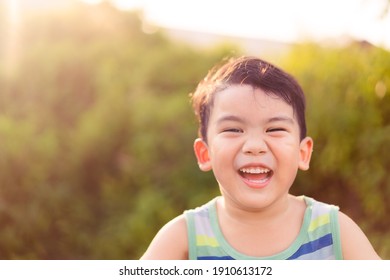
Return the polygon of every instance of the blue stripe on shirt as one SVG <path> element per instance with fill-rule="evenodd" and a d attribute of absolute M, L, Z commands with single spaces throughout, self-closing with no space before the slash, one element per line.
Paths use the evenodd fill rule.
<path fill-rule="evenodd" d="M 302 255 L 311 253 L 320 250 L 320 249 L 328 246 L 333 244 L 332 234 L 330 233 L 320 238 L 302 245 L 300 247 L 293 255 L 288 258 L 289 259 L 295 259 Z"/>

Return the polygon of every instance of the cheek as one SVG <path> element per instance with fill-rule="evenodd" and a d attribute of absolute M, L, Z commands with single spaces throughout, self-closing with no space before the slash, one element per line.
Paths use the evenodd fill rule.
<path fill-rule="evenodd" d="M 233 150 L 232 145 L 227 145 L 225 142 L 222 141 L 218 142 L 213 142 L 216 144 L 211 147 L 210 152 L 210 157 L 212 164 L 213 169 L 217 172 L 222 169 L 223 170 L 224 170 L 231 167 L 234 163 L 236 154 L 234 148 Z"/>
<path fill-rule="evenodd" d="M 272 150 L 274 155 L 277 159 L 278 161 L 283 162 L 289 163 L 292 165 L 297 165 L 299 161 L 300 156 L 299 149 L 299 145 L 296 143 L 292 142 L 288 143 L 284 142 L 285 143 L 274 143 Z"/>

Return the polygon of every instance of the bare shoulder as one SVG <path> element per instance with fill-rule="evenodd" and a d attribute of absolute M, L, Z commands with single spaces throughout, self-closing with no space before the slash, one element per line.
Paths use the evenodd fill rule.
<path fill-rule="evenodd" d="M 157 260 L 172 259 L 170 260 L 188 259 L 188 241 L 187 234 L 186 221 L 184 215 L 180 215 L 166 224 L 161 229 L 156 235 L 152 241 L 148 248 L 144 254 L 141 258 L 143 260 Z"/>
<path fill-rule="evenodd" d="M 359 226 L 349 217 L 345 214 L 340 211 L 339 212 L 340 236 L 343 255 L 344 259 L 358 259 L 362 260 L 375 259 L 381 259 L 375 251 L 370 242 Z"/>

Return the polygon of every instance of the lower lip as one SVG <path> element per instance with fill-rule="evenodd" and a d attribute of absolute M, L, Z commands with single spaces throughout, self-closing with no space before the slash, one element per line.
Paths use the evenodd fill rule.
<path fill-rule="evenodd" d="M 255 189 L 261 189 L 266 187 L 269 183 L 272 177 L 272 175 L 262 180 L 253 180 L 247 179 L 243 177 L 240 176 L 244 183 L 249 187 Z"/>

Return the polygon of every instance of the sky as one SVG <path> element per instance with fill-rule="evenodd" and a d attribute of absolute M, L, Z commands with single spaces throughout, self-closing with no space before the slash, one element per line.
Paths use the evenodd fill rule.
<path fill-rule="evenodd" d="M 49 6 L 60 6 L 73 1 L 81 1 L 91 4 L 96 4 L 102 1 L 108 1 L 113 3 L 121 9 L 135 9 L 143 11 L 145 21 L 152 25 L 177 29 L 206 32 L 220 34 L 263 39 L 284 42 L 295 42 L 301 40 L 339 40 L 340 36 L 349 39 L 366 40 L 374 44 L 390 49 L 390 0 L 0 0 L 0 2 L 6 3 L 10 12 L 9 18 L 17 23 L 17 8 L 27 4 L 31 7 L 42 8 Z"/>
<path fill-rule="evenodd" d="M 123 9 L 139 9 L 143 10 L 146 21 L 158 26 L 187 30 L 201 31 L 221 34 L 274 40 L 284 42 L 292 42 L 304 39 L 320 40 L 334 39 L 343 36 L 360 40 L 366 40 L 370 42 L 390 49 L 390 10 L 386 8 L 390 0 L 246 0 L 110 0 Z M 89 3 L 101 2 L 98 0 L 82 0 Z"/>

